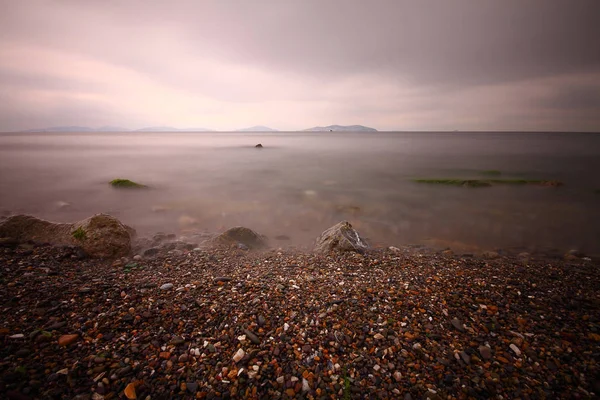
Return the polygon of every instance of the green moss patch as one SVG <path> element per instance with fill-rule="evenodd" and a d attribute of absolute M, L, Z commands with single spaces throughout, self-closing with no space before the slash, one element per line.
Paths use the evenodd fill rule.
<path fill-rule="evenodd" d="M 489 179 L 481 180 L 477 179 L 473 180 L 457 179 L 413 179 L 413 182 L 420 183 L 445 185 L 449 185 L 467 187 L 487 187 L 498 184 L 521 185 L 534 185 L 552 187 L 562 186 L 562 182 L 549 180 L 539 180 L 517 179 Z"/>
<path fill-rule="evenodd" d="M 449 185 L 455 186 L 476 187 L 482 187 L 491 186 L 491 184 L 486 181 L 480 180 L 475 180 L 453 179 L 413 179 L 413 182 L 430 184 Z"/>
<path fill-rule="evenodd" d="M 111 181 L 110 180 L 110 185 L 117 188 L 143 188 L 147 187 L 147 186 L 134 182 L 130 180 L 118 178 Z"/>
<path fill-rule="evenodd" d="M 72 236 L 76 239 L 82 241 L 86 239 L 86 234 L 85 230 L 81 227 L 78 227 L 75 231 L 72 232 Z"/>
<path fill-rule="evenodd" d="M 498 176 L 502 175 L 502 172 L 498 170 L 485 170 L 481 171 L 481 174 L 487 176 Z"/>

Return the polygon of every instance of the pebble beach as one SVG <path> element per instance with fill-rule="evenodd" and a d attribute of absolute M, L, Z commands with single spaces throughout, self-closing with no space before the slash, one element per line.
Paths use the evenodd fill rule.
<path fill-rule="evenodd" d="M 505 399 L 596 398 L 600 392 L 600 282 L 597 260 L 575 256 L 568 260 L 529 256 L 468 257 L 408 247 L 370 250 L 362 254 L 350 252 L 325 254 L 290 250 L 249 251 L 241 248 L 183 250 L 113 261 L 85 258 L 75 248 L 28 245 L 0 249 L 0 343 L 0 397 L 12 399 L 263 399 L 445 399 L 494 398 Z"/>

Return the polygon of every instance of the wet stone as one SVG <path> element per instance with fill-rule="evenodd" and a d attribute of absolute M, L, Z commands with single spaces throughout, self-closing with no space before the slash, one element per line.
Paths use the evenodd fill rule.
<path fill-rule="evenodd" d="M 198 383 L 196 382 L 187 382 L 186 384 L 186 388 L 189 392 L 194 394 L 197 392 L 198 388 Z"/>
<path fill-rule="evenodd" d="M 479 350 L 479 352 L 485 361 L 491 359 L 491 350 L 486 346 L 480 346 L 478 350 Z"/>
<path fill-rule="evenodd" d="M 253 332 L 249 330 L 244 328 L 243 331 L 246 336 L 252 343 L 257 344 L 257 345 L 261 343 L 261 340 Z"/>
<path fill-rule="evenodd" d="M 459 331 L 461 332 L 465 332 L 465 330 L 464 326 L 460 320 L 456 318 L 453 318 L 451 322 L 453 327 Z"/>

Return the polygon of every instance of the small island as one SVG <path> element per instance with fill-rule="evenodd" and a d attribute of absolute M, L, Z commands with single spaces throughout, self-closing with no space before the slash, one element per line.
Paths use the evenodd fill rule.
<path fill-rule="evenodd" d="M 249 127 L 247 128 L 237 129 L 236 132 L 278 132 L 278 130 L 266 126 L 258 125 L 256 126 Z"/>
<path fill-rule="evenodd" d="M 319 126 L 306 129 L 303 131 L 318 132 L 377 132 L 377 129 L 360 125 L 351 125 L 347 126 L 337 125 L 330 125 L 323 127 Z"/>

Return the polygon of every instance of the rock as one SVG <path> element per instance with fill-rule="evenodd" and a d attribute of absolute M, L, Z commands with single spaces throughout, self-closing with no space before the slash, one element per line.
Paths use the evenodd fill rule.
<path fill-rule="evenodd" d="M 402 378 L 402 374 L 398 371 L 396 371 L 395 373 L 394 371 L 393 377 L 396 382 L 400 382 Z"/>
<path fill-rule="evenodd" d="M 0 237 L 7 237 L 22 242 L 33 241 L 47 243 L 59 246 L 72 246 L 81 247 L 86 254 L 92 257 L 103 258 L 114 258 L 128 255 L 131 250 L 131 240 L 136 231 L 121 223 L 118 219 L 106 214 L 97 214 L 89 218 L 70 224 L 51 222 L 25 215 L 19 215 L 8 218 L 0 223 Z"/>
<path fill-rule="evenodd" d="M 136 391 L 136 386 L 135 382 L 131 382 L 133 383 L 128 384 L 124 390 L 124 393 L 127 398 L 131 400 L 135 399 L 137 398 Z"/>
<path fill-rule="evenodd" d="M 61 346 L 67 346 L 75 342 L 76 342 L 80 335 L 76 334 L 69 334 L 67 335 L 62 335 L 58 340 L 58 344 Z"/>
<path fill-rule="evenodd" d="M 170 344 L 177 346 L 185 343 L 185 339 L 179 336 L 176 336 L 171 339 Z"/>
<path fill-rule="evenodd" d="M 260 345 L 261 341 L 253 332 L 249 330 L 244 328 L 243 331 L 244 333 L 251 342 L 258 345 L 259 343 Z"/>
<path fill-rule="evenodd" d="M 491 260 L 496 259 L 500 257 L 499 253 L 492 251 L 486 251 L 482 253 L 483 258 L 489 259 Z"/>
<path fill-rule="evenodd" d="M 575 249 L 571 249 L 564 255 L 567 256 L 573 256 L 577 258 L 580 258 L 584 256 L 585 254 L 579 250 Z"/>
<path fill-rule="evenodd" d="M 167 283 L 165 284 L 164 284 L 160 286 L 160 290 L 170 290 L 175 286 L 171 283 Z"/>
<path fill-rule="evenodd" d="M 196 382 L 187 382 L 186 385 L 187 390 L 192 393 L 195 394 L 197 391 L 198 387 L 198 383 Z"/>
<path fill-rule="evenodd" d="M 133 258 L 134 261 L 140 261 L 142 260 L 142 256 L 138 254 L 139 255 L 135 255 Z"/>
<path fill-rule="evenodd" d="M 467 364 L 470 364 L 470 357 L 465 351 L 461 351 L 460 354 L 461 359 Z"/>
<path fill-rule="evenodd" d="M 219 245 L 231 246 L 232 245 L 238 246 L 240 243 L 251 249 L 257 249 L 266 247 L 266 242 L 263 236 L 245 227 L 234 227 L 217 236 L 217 237 L 213 239 L 213 243 Z"/>
<path fill-rule="evenodd" d="M 465 330 L 464 326 L 461 321 L 456 318 L 454 318 L 451 322 L 454 328 L 461 332 L 464 332 Z"/>
<path fill-rule="evenodd" d="M 353 229 L 351 224 L 346 221 L 342 221 L 323 232 L 316 242 L 315 251 L 318 252 L 323 253 L 331 251 L 349 251 L 362 252 L 368 249 L 368 245 L 360 236 L 357 231 Z"/>
<path fill-rule="evenodd" d="M 263 148 L 263 145 L 259 143 L 259 144 L 256 145 L 255 148 Z"/>
<path fill-rule="evenodd" d="M 513 343 L 514 344 L 510 344 L 510 348 L 516 355 L 518 358 L 521 354 L 521 352 L 519 348 Z"/>
<path fill-rule="evenodd" d="M 14 248 L 18 247 L 19 244 L 19 240 L 9 237 L 0 237 L 0 248 Z"/>
<path fill-rule="evenodd" d="M 160 252 L 160 249 L 156 247 L 151 247 L 153 248 L 146 249 L 143 253 L 144 257 L 152 257 L 156 255 Z"/>
<path fill-rule="evenodd" d="M 24 334 L 15 334 L 8 337 L 11 339 L 23 339 L 25 337 Z"/>
<path fill-rule="evenodd" d="M 491 349 L 486 346 L 480 346 L 478 349 L 480 354 L 483 358 L 485 360 L 489 360 L 491 357 Z"/>
<path fill-rule="evenodd" d="M 302 381 L 302 392 L 305 393 L 309 391 L 310 391 L 310 387 L 309 383 L 307 379 L 303 378 Z"/>
<path fill-rule="evenodd" d="M 243 359 L 246 354 L 244 350 L 240 348 L 234 355 L 232 358 L 234 362 L 238 362 L 242 359 Z"/>

